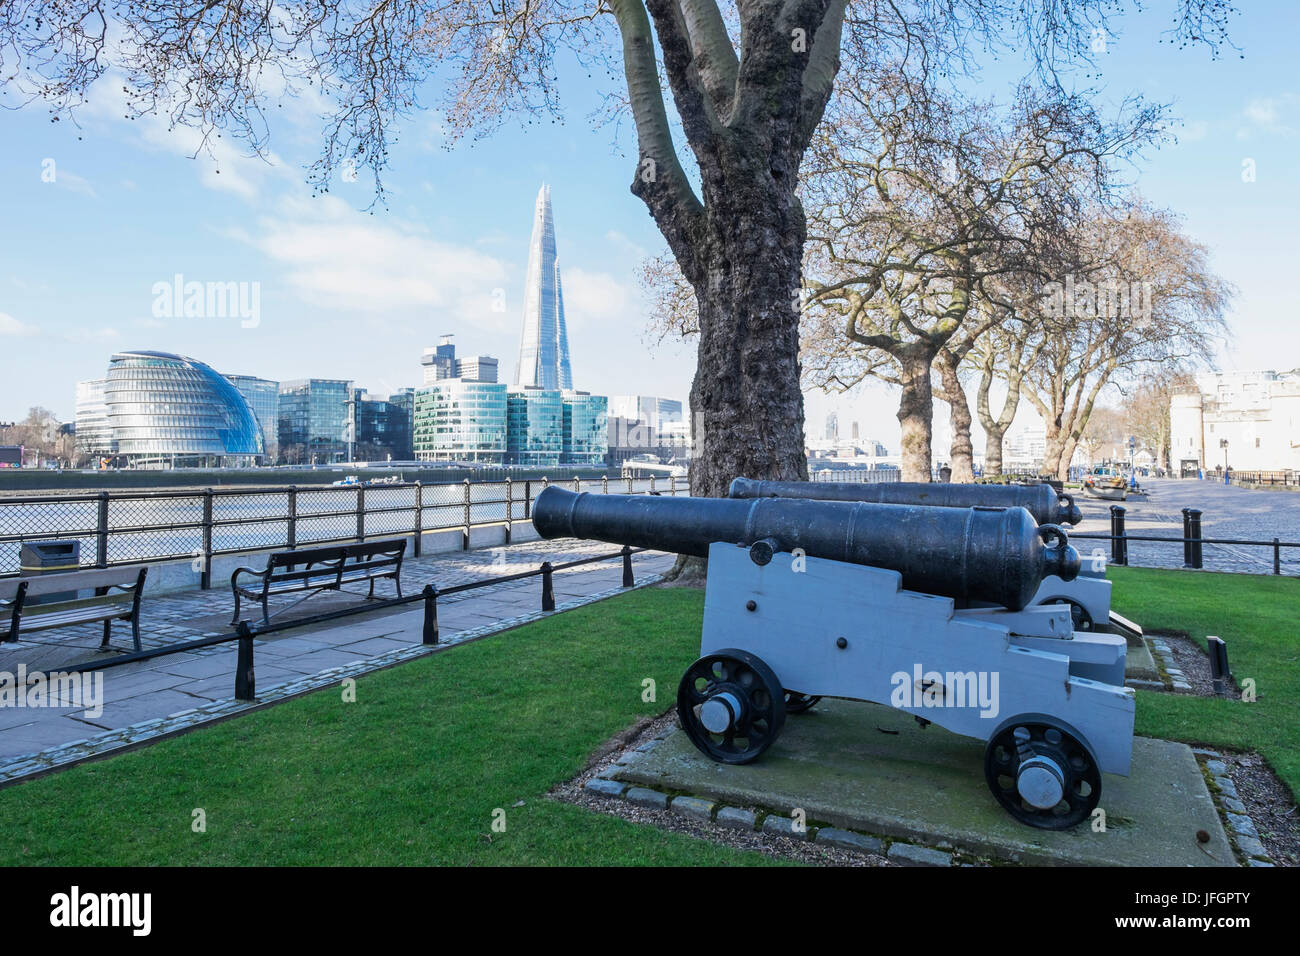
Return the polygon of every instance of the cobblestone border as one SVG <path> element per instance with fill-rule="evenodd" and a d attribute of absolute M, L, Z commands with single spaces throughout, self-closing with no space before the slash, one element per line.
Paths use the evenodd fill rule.
<path fill-rule="evenodd" d="M 1167 688 L 1177 693 L 1192 693 L 1193 689 L 1182 671 L 1177 665 L 1171 649 L 1165 640 L 1159 637 L 1147 637 L 1146 640 L 1158 665 L 1158 670 L 1161 672 Z"/>
<path fill-rule="evenodd" d="M 684 793 L 658 790 L 613 779 L 614 774 L 641 759 L 659 745 L 673 729 L 671 724 L 650 740 L 626 750 L 582 785 L 583 792 L 657 810 L 666 810 L 698 824 L 729 830 L 753 831 L 768 835 L 809 842 L 839 850 L 884 857 L 888 862 L 904 866 L 973 867 L 979 865 L 947 843 L 931 847 L 893 838 L 844 829 L 811 821 L 800 825 L 795 819 L 780 812 L 731 806 L 711 798 Z"/>
<path fill-rule="evenodd" d="M 1241 800 L 1221 754 L 1213 750 L 1193 747 L 1192 752 L 1202 764 L 1203 772 L 1210 784 L 1211 795 L 1222 818 L 1227 832 L 1245 866 L 1252 867 L 1271 867 L 1275 866 L 1262 842 L 1245 805 Z"/>
<path fill-rule="evenodd" d="M 434 647 L 416 644 L 338 666 L 267 688 L 260 688 L 256 701 L 245 702 L 232 699 L 214 702 L 159 718 L 151 719 L 37 752 L 4 758 L 0 763 L 0 787 L 41 774 L 141 744 L 177 734 L 245 712 L 263 708 L 303 694 L 333 686 L 346 678 L 356 677 L 445 650 L 460 644 L 658 583 L 663 579 L 663 574 L 645 574 L 632 588 L 614 587 L 557 605 L 553 612 L 531 612 L 462 631 L 443 639 Z"/>

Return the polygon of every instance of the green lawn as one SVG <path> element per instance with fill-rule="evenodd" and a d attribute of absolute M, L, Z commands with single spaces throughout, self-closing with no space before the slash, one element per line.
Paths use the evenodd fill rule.
<path fill-rule="evenodd" d="M 431 864 L 768 864 L 771 860 L 548 800 L 543 794 L 581 769 L 590 753 L 616 732 L 671 705 L 679 675 L 697 655 L 703 594 L 693 589 L 641 590 L 359 679 L 355 704 L 332 688 L 131 753 L 0 790 L 0 862 L 52 865 Z M 1295 793 L 1300 791 L 1300 580 L 1113 567 L 1115 609 L 1150 629 L 1183 630 L 1202 643 L 1210 633 L 1226 639 L 1235 675 L 1257 682 L 1257 703 L 1139 692 L 1137 730 L 1141 734 L 1262 752 Z M 657 703 L 642 702 L 643 679 L 657 683 Z M 190 829 L 195 808 L 206 811 L 206 834 Z M 492 832 L 493 812 L 505 810 L 506 832 Z"/>
<path fill-rule="evenodd" d="M 1226 642 L 1232 671 L 1238 682 L 1251 677 L 1256 683 L 1256 703 L 1138 691 L 1136 731 L 1141 734 L 1262 753 L 1295 796 L 1300 793 L 1300 580 L 1284 577 L 1111 567 L 1114 609 L 1149 630 L 1184 631 L 1204 648 L 1206 636 L 1219 636 Z"/>
<path fill-rule="evenodd" d="M 671 704 L 680 675 L 697 655 L 703 593 L 685 589 L 639 591 L 359 679 L 356 703 L 344 703 L 338 690 L 323 691 L 133 752 L 0 791 L 0 859 L 6 864 L 321 864 L 663 864 L 753 864 L 773 861 L 550 800 L 542 795 L 580 770 L 595 747 L 639 718 L 662 712 Z M 207 833 L 193 833 L 190 824 L 196 807 L 206 812 Z M 657 681 L 657 703 L 642 702 L 642 680 Z M 493 811 L 505 809 L 506 831 L 492 832 Z"/>

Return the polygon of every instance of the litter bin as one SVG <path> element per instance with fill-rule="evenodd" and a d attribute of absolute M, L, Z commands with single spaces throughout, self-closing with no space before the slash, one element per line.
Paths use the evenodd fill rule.
<path fill-rule="evenodd" d="M 55 540 L 26 542 L 22 545 L 19 558 L 20 574 L 24 576 L 75 571 L 80 567 L 80 540 Z M 27 598 L 27 602 L 33 604 L 76 600 L 77 590 L 65 592 L 59 592 Z"/>

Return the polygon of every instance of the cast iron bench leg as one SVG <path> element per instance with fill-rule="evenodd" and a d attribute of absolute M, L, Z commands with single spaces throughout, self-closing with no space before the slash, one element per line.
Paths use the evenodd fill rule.
<path fill-rule="evenodd" d="M 107 649 L 110 645 L 111 619 L 103 621 L 103 635 L 100 647 L 102 649 Z M 138 646 L 138 638 L 137 641 L 137 650 Z"/>

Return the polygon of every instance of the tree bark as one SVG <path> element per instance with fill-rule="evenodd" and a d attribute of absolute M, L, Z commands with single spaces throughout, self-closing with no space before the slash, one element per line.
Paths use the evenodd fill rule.
<path fill-rule="evenodd" d="M 793 480 L 807 479 L 803 421 L 804 417 L 798 353 L 799 318 L 794 295 L 799 286 L 803 233 L 801 217 L 789 213 L 798 204 L 791 189 L 740 190 L 736 193 L 733 209 L 709 211 L 709 268 L 696 288 L 700 322 L 697 368 L 690 395 L 695 432 L 695 451 L 691 467 L 691 493 L 697 496 L 724 496 L 735 477 Z"/>
<path fill-rule="evenodd" d="M 952 432 L 950 450 L 951 481 L 955 483 L 974 483 L 973 461 L 972 418 L 967 397 L 958 372 L 959 359 L 946 349 L 940 351 L 936 357 L 942 388 L 941 398 L 950 406 L 950 424 Z"/>
<path fill-rule="evenodd" d="M 897 415 L 901 428 L 901 445 L 900 452 L 902 481 L 927 482 L 932 481 L 932 433 L 933 401 L 931 370 L 935 356 L 935 349 L 915 349 L 900 357 L 902 368 L 902 393 Z"/>

